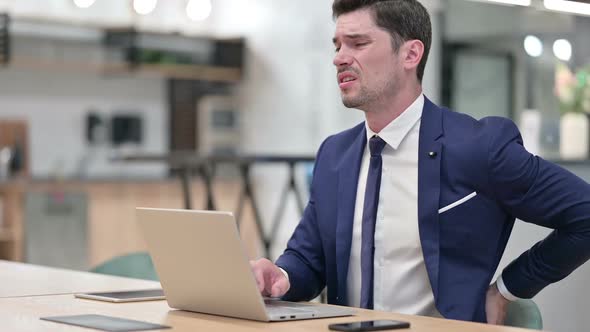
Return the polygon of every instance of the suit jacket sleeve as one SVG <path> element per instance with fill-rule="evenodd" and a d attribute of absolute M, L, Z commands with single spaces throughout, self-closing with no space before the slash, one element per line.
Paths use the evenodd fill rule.
<path fill-rule="evenodd" d="M 309 201 L 304 211 L 303 216 L 288 243 L 285 251 L 278 259 L 276 264 L 288 273 L 290 284 L 290 289 L 282 298 L 291 301 L 308 301 L 318 296 L 325 285 L 325 260 L 315 207 L 315 192 L 314 187 L 317 170 L 322 167 L 321 162 L 322 151 L 329 137 L 320 147 L 316 159 Z"/>
<path fill-rule="evenodd" d="M 502 274 L 503 281 L 510 292 L 517 297 L 531 298 L 549 284 L 564 278 L 590 258 L 590 185 L 570 172 L 527 152 L 524 148 L 519 131 L 511 121 L 496 118 L 484 120 L 500 126 L 489 126 L 497 129 L 490 137 L 488 148 L 488 170 L 489 182 L 496 198 L 510 214 L 524 221 L 555 229 L 550 235 L 525 252 L 506 267 Z"/>

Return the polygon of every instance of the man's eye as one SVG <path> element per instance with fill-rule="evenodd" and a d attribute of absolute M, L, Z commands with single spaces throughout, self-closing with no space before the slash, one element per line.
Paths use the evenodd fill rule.
<path fill-rule="evenodd" d="M 368 44 L 368 42 L 359 42 L 361 43 L 356 43 L 355 45 L 356 47 L 360 47 L 364 46 Z"/>

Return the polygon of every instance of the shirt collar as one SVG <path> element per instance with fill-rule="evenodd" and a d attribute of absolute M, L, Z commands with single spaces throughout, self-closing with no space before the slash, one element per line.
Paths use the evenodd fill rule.
<path fill-rule="evenodd" d="M 420 94 L 414 102 L 395 119 L 388 124 L 379 134 L 373 132 L 369 127 L 366 121 L 365 122 L 367 137 L 367 143 L 372 136 L 377 135 L 383 139 L 386 143 L 394 149 L 397 149 L 403 140 L 421 117 L 424 105 L 424 95 Z"/>

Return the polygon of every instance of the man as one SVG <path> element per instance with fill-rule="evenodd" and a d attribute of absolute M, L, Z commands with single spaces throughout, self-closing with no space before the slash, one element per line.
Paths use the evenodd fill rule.
<path fill-rule="evenodd" d="M 531 298 L 546 286 L 565 277 L 590 257 L 590 186 L 572 174 L 525 151 L 517 127 L 507 119 L 492 117 L 478 120 L 436 106 L 422 95 L 421 82 L 431 42 L 430 18 L 424 7 L 415 0 L 334 0 L 333 11 L 336 22 L 334 63 L 344 106 L 364 110 L 366 119 L 364 123 L 326 139 L 319 149 L 309 203 L 284 253 L 275 263 L 262 259 L 251 263 L 261 292 L 265 295 L 294 300 L 311 300 L 327 285 L 329 303 L 456 319 L 503 324 L 507 302 L 519 298 Z M 516 218 L 555 229 L 551 234 L 512 262 L 490 286 Z"/>

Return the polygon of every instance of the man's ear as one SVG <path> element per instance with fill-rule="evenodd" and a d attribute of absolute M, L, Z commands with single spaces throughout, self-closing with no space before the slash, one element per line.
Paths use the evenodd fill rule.
<path fill-rule="evenodd" d="M 402 45 L 403 51 L 403 56 L 402 60 L 404 68 L 408 70 L 416 69 L 418 66 L 423 56 L 424 52 L 424 44 L 419 40 L 408 40 Z"/>

